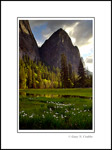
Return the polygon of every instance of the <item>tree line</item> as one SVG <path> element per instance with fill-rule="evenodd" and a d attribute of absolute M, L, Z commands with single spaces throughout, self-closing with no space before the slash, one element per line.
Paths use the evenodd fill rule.
<path fill-rule="evenodd" d="M 55 67 L 51 68 L 50 66 L 46 66 L 45 64 L 40 61 L 37 62 L 30 59 L 29 56 L 25 55 L 24 55 L 22 59 L 19 59 L 19 87 L 20 89 L 33 88 L 38 88 L 42 89 L 47 88 L 67 88 L 84 87 L 92 87 L 92 76 L 86 74 L 85 70 L 81 61 L 80 59 L 80 61 L 78 70 L 78 74 L 77 75 L 73 69 L 72 71 L 72 67 L 71 63 L 67 64 L 67 59 L 65 55 L 63 53 L 61 56 L 61 67 L 59 68 L 57 67 L 56 69 Z"/>

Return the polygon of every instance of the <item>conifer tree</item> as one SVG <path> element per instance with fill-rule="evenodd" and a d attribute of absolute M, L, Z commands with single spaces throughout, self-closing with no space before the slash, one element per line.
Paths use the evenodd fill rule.
<path fill-rule="evenodd" d="M 66 56 L 63 54 L 61 56 L 61 73 L 60 71 L 61 75 L 62 87 L 67 88 L 68 86 L 68 69 Z"/>
<path fill-rule="evenodd" d="M 80 87 L 84 87 L 85 81 L 85 72 L 83 64 L 81 58 L 80 60 L 79 67 L 78 68 L 79 82 Z"/>
<path fill-rule="evenodd" d="M 27 78 L 28 84 L 28 88 L 32 88 L 32 71 L 30 67 L 28 69 L 28 80 Z"/>
<path fill-rule="evenodd" d="M 26 88 L 26 76 L 24 68 L 24 66 L 20 66 L 19 75 L 19 88 L 24 89 Z"/>
<path fill-rule="evenodd" d="M 35 88 L 36 88 L 36 83 L 34 70 L 32 70 L 32 87 Z"/>
<path fill-rule="evenodd" d="M 70 62 L 68 65 L 68 77 L 72 82 L 72 66 Z"/>

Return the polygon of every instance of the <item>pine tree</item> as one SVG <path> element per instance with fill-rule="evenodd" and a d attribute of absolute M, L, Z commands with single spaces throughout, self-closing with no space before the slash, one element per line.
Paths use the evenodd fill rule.
<path fill-rule="evenodd" d="M 24 89 L 26 88 L 26 76 L 24 68 L 24 66 L 20 66 L 19 75 L 19 88 Z"/>
<path fill-rule="evenodd" d="M 32 70 L 32 87 L 35 88 L 36 88 L 36 83 L 34 70 Z"/>
<path fill-rule="evenodd" d="M 67 88 L 68 86 L 68 69 L 66 56 L 63 54 L 61 56 L 61 73 L 60 71 L 61 75 L 62 87 Z"/>
<path fill-rule="evenodd" d="M 71 81 L 72 79 L 72 66 L 70 62 L 68 65 L 68 76 Z"/>
<path fill-rule="evenodd" d="M 73 80 L 72 82 L 73 78 L 72 71 L 72 66 L 70 62 L 68 65 L 68 77 L 69 83 L 69 87 L 70 89 L 73 85 Z"/>
<path fill-rule="evenodd" d="M 27 80 L 28 84 L 28 88 L 32 88 L 32 71 L 30 67 L 28 69 L 28 79 Z"/>
<path fill-rule="evenodd" d="M 37 81 L 41 82 L 42 78 L 41 77 L 41 72 L 38 68 L 37 73 Z"/>
<path fill-rule="evenodd" d="M 41 88 L 39 87 L 43 84 L 41 83 L 42 81 L 41 72 L 40 68 L 38 69 L 37 70 L 37 78 L 36 78 L 38 85 L 37 83 L 36 87 Z"/>
<path fill-rule="evenodd" d="M 74 70 L 72 74 L 72 79 L 74 89 L 76 86 L 77 88 L 77 80 L 75 71 Z"/>
<path fill-rule="evenodd" d="M 56 75 L 58 84 L 58 88 L 62 87 L 61 86 L 61 77 L 60 70 L 57 66 L 56 71 Z"/>
<path fill-rule="evenodd" d="M 85 72 L 83 64 L 81 58 L 80 61 L 78 69 L 79 81 L 79 85 L 80 87 L 84 87 L 85 81 Z"/>

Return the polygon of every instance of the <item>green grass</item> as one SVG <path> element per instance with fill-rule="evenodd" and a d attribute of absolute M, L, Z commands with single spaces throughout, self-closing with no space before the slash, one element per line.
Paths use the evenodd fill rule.
<path fill-rule="evenodd" d="M 23 92 L 35 94 L 49 94 L 47 95 L 52 94 L 58 95 L 56 94 L 65 95 L 76 95 L 83 96 L 92 97 L 92 89 L 90 88 L 72 88 L 68 89 L 24 89 L 26 90 L 20 89 L 20 92 Z"/>
<path fill-rule="evenodd" d="M 19 98 L 19 125 L 20 129 L 47 129 L 70 129 L 83 130 L 92 129 L 92 100 L 88 98 L 68 97 L 67 98 L 63 97 L 56 97 L 52 98 L 52 97 L 32 96 L 24 96 L 20 95 Z M 56 94 L 63 95 L 75 95 L 75 94 L 80 96 L 92 97 L 92 90 L 90 89 L 37 89 L 39 90 L 33 89 L 27 90 L 21 90 L 19 91 L 24 92 L 32 94 L 51 94 L 58 95 Z"/>

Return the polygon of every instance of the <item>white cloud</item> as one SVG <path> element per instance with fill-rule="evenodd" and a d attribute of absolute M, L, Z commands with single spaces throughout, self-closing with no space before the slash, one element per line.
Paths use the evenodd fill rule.
<path fill-rule="evenodd" d="M 79 46 L 80 54 L 81 56 L 85 58 L 87 56 L 89 56 L 93 54 L 93 44 L 91 42 L 90 44 L 84 45 L 80 47 Z"/>
<path fill-rule="evenodd" d="M 74 32 L 75 32 L 75 28 L 79 25 L 79 22 L 76 22 L 70 26 L 68 26 L 64 25 L 63 28 L 68 34 L 70 37 L 74 46 L 75 46 L 76 40 Z"/>
<path fill-rule="evenodd" d="M 88 68 L 89 71 L 93 72 L 93 64 L 94 66 L 93 61 L 93 56 L 94 50 L 93 49 L 93 45 L 91 42 L 90 44 L 84 45 L 79 48 L 80 53 L 81 57 L 83 57 L 85 65 L 86 70 Z"/>
<path fill-rule="evenodd" d="M 89 40 L 88 38 L 88 43 L 93 43 L 93 39 L 92 36 Z"/>
<path fill-rule="evenodd" d="M 86 67 L 86 69 L 90 70 L 89 71 L 93 72 L 93 66 L 94 68 L 93 63 L 92 64 L 88 63 L 85 63 Z"/>
<path fill-rule="evenodd" d="M 43 29 L 42 34 L 45 40 L 49 38 L 51 36 L 52 32 L 50 29 L 51 28 L 48 28 L 44 30 Z"/>
<path fill-rule="evenodd" d="M 76 22 L 70 26 L 69 24 L 69 26 L 65 25 L 63 27 L 65 31 L 70 35 L 68 36 L 73 36 L 74 31 L 75 29 L 79 24 L 79 22 Z"/>
<path fill-rule="evenodd" d="M 71 38 L 73 45 L 75 45 L 76 39 L 73 37 L 71 37 Z"/>
<path fill-rule="evenodd" d="M 41 47 L 43 43 L 40 41 L 38 41 L 36 40 L 38 47 Z"/>
<path fill-rule="evenodd" d="M 86 70 L 88 68 L 89 71 L 93 72 L 94 65 L 93 62 L 93 52 L 92 55 L 88 56 L 87 55 L 84 59 L 85 65 Z"/>
<path fill-rule="evenodd" d="M 47 33 L 42 36 L 46 39 L 46 40 L 50 37 L 52 33 L 51 32 L 49 33 L 47 35 Z"/>
<path fill-rule="evenodd" d="M 93 63 L 93 56 L 90 56 L 86 58 L 85 61 L 87 63 Z"/>

